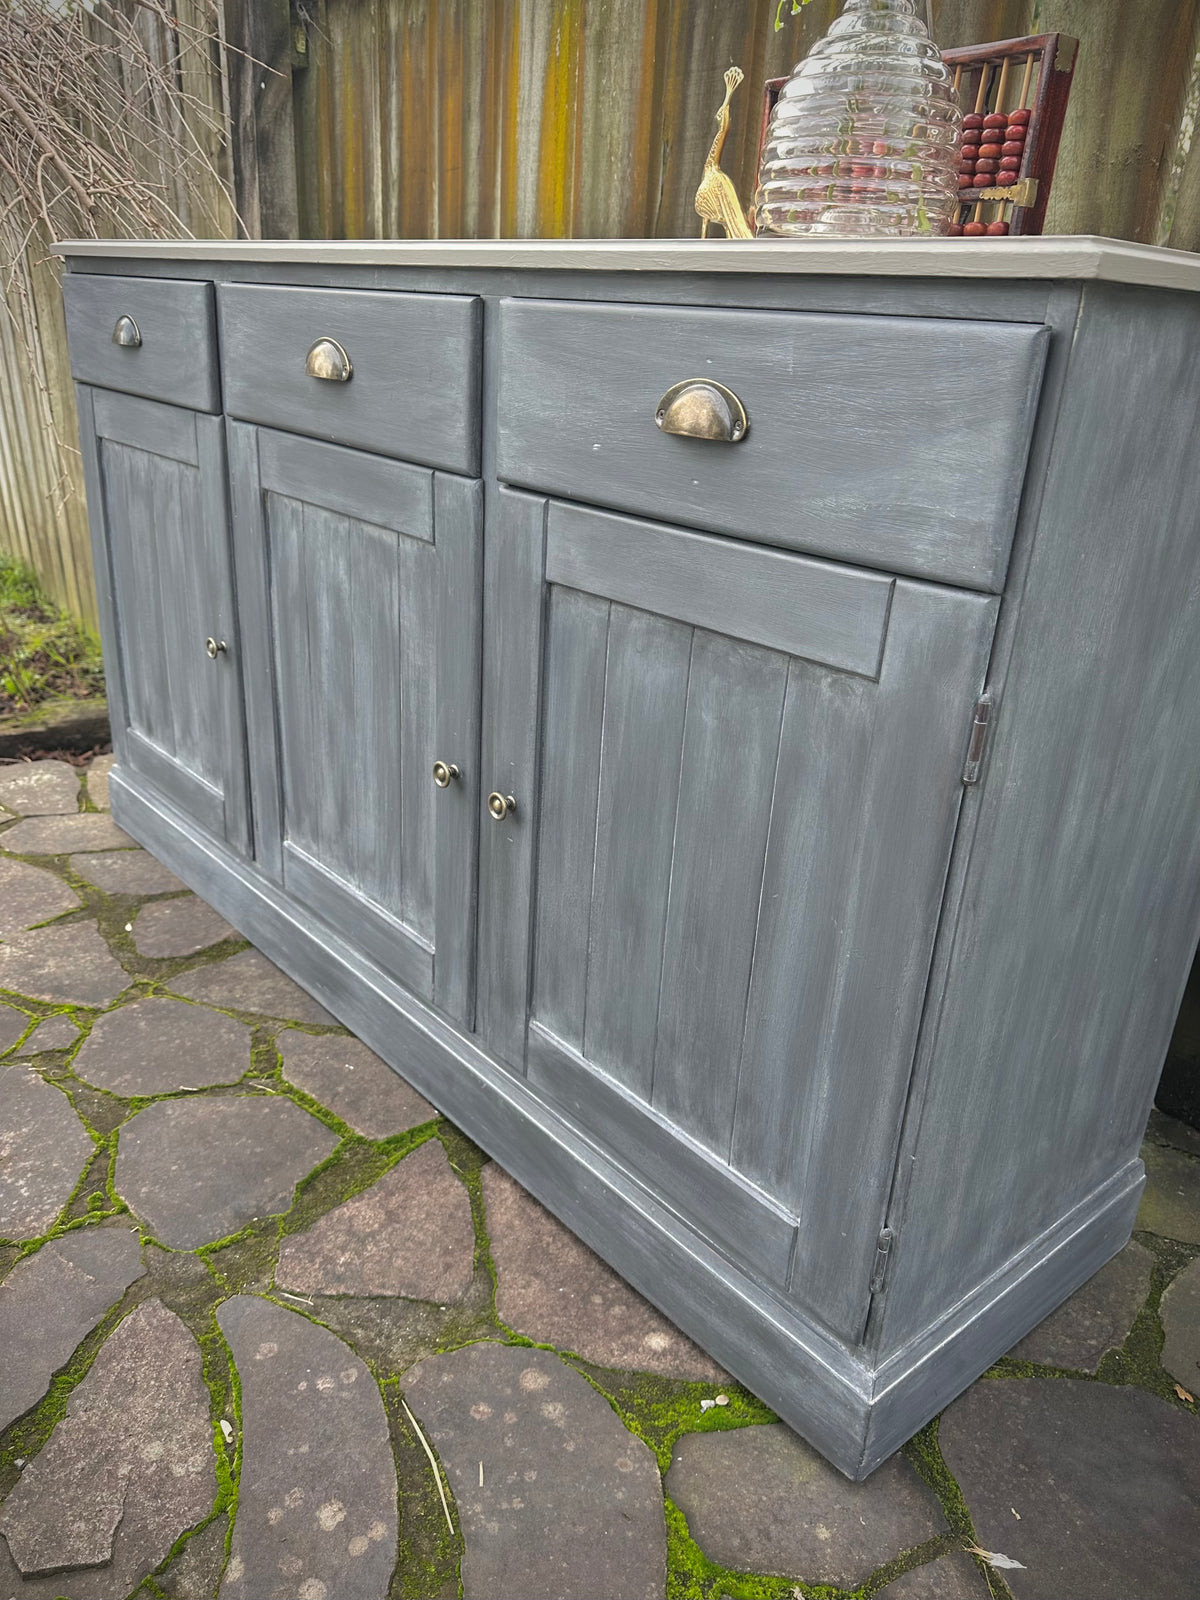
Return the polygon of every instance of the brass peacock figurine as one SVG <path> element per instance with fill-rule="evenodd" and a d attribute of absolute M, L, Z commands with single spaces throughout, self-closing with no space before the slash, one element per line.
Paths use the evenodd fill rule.
<path fill-rule="evenodd" d="M 695 197 L 695 210 L 702 220 L 701 237 L 707 237 L 710 222 L 721 223 L 728 238 L 750 239 L 754 237 L 731 180 L 720 167 L 721 156 L 730 126 L 730 102 L 733 94 L 744 78 L 743 70 L 734 66 L 726 70 L 724 77 L 726 88 L 725 97 L 716 115 L 718 129 L 704 163 L 703 176 Z"/>

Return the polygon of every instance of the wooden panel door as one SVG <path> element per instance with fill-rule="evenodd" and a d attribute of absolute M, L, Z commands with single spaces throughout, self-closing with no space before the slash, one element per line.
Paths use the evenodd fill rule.
<path fill-rule="evenodd" d="M 238 636 L 232 579 L 222 420 L 146 399 L 80 386 L 78 390 L 80 425 L 92 527 L 113 737 L 119 763 L 139 773 L 202 828 L 243 851 L 250 847 Z"/>
<path fill-rule="evenodd" d="M 997 602 L 993 599 L 502 491 L 488 547 L 483 781 L 516 799 L 515 812 L 484 827 L 481 869 L 479 1027 L 495 1051 L 697 1227 L 850 1343 L 861 1338 L 955 822 L 973 704 L 982 688 Z"/>
<path fill-rule="evenodd" d="M 482 538 L 479 483 L 276 431 L 229 423 L 239 593 L 247 634 L 247 703 L 257 852 L 264 867 L 361 955 L 457 1020 L 470 1023 L 473 982 L 478 773 L 477 769 Z M 438 761 L 458 772 L 439 788 L 432 772 Z"/>

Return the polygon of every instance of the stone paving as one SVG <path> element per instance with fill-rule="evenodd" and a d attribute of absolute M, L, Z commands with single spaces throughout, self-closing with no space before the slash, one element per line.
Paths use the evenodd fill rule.
<path fill-rule="evenodd" d="M 58 761 L 0 767 L 0 1600 L 387 1600 L 465 1595 L 466 1600 L 989 1600 L 1168 1600 L 1196 1594 L 1200 1557 L 1200 1136 L 1155 1113 L 1144 1146 L 1149 1180 L 1133 1242 L 867 1483 L 852 1486 L 621 1280 L 401 1079 L 113 824 L 106 812 L 109 757 L 82 773 Z"/>

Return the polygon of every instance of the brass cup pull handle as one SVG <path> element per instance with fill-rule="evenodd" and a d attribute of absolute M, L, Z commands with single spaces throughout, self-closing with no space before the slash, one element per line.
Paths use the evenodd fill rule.
<path fill-rule="evenodd" d="M 205 641 L 205 651 L 209 659 L 214 661 L 221 655 L 227 653 L 227 643 L 223 640 L 218 640 L 210 636 Z"/>
<path fill-rule="evenodd" d="M 111 338 L 113 343 L 121 347 L 132 348 L 140 347 L 143 342 L 137 324 L 130 315 L 122 315 L 116 321 Z"/>
<path fill-rule="evenodd" d="M 432 772 L 435 785 L 441 789 L 447 788 L 451 782 L 458 779 L 460 775 L 459 768 L 455 763 L 448 764 L 438 759 L 433 765 Z"/>
<path fill-rule="evenodd" d="M 744 438 L 748 430 L 748 418 L 742 402 L 730 389 L 710 379 L 693 379 L 676 383 L 661 397 L 655 412 L 655 422 L 662 432 L 696 438 L 736 444 Z"/>
<path fill-rule="evenodd" d="M 494 791 L 488 795 L 487 805 L 489 813 L 493 820 L 501 821 L 517 810 L 517 804 L 514 797 Z"/>
<path fill-rule="evenodd" d="M 326 336 L 317 340 L 308 351 L 305 363 L 306 375 L 320 380 L 345 383 L 353 376 L 353 367 L 346 350 L 336 341 Z"/>

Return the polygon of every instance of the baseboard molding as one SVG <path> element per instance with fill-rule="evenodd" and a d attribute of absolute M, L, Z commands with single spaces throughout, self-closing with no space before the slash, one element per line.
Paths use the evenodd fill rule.
<path fill-rule="evenodd" d="M 1129 1235 L 1143 1179 L 1140 1161 L 1131 1163 L 943 1319 L 875 1369 L 727 1259 L 627 1171 L 589 1142 L 585 1131 L 535 1095 L 525 1083 L 357 953 L 248 863 L 200 833 L 140 779 L 136 792 L 116 768 L 109 781 L 114 816 L 123 828 L 215 907 L 228 921 L 416 1087 L 647 1298 L 852 1480 L 865 1477 L 1120 1248 Z"/>
<path fill-rule="evenodd" d="M 1127 1164 L 950 1311 L 875 1369 L 863 1470 L 864 1475 L 875 1468 L 1104 1265 L 1129 1240 L 1145 1179 L 1143 1163 L 1138 1158 Z"/>

